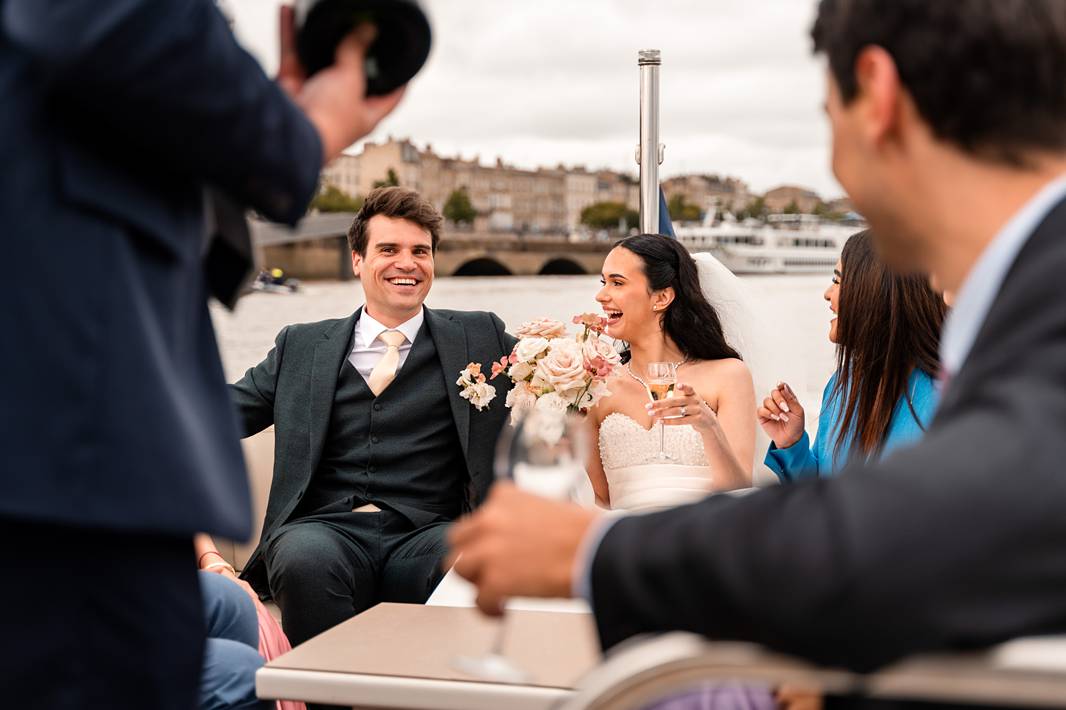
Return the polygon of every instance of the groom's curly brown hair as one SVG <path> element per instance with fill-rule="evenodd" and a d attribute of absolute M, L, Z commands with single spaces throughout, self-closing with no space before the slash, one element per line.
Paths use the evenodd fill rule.
<path fill-rule="evenodd" d="M 347 237 L 350 250 L 365 257 L 368 243 L 367 225 L 371 218 L 378 215 L 407 220 L 427 231 L 431 236 L 433 253 L 437 249 L 443 219 L 441 213 L 427 200 L 414 190 L 396 186 L 373 189 L 367 196 L 348 231 Z"/>

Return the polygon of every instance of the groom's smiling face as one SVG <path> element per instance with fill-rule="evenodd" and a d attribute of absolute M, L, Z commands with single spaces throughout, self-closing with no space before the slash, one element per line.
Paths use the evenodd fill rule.
<path fill-rule="evenodd" d="M 353 272 L 361 280 L 365 296 L 367 312 L 384 325 L 394 327 L 417 315 L 432 285 L 434 270 L 432 238 L 427 230 L 406 219 L 375 215 L 366 224 L 367 241 L 366 254 L 352 253 Z"/>

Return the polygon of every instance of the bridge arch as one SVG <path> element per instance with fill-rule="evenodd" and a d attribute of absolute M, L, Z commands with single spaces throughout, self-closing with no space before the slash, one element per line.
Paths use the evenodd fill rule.
<path fill-rule="evenodd" d="M 540 275 L 585 275 L 587 272 L 581 265 L 572 259 L 567 257 L 554 257 L 545 262 L 541 267 L 538 273 Z"/>
<path fill-rule="evenodd" d="M 513 274 L 509 269 L 497 260 L 486 256 L 474 258 L 466 261 L 453 272 L 452 276 L 509 276 Z"/>

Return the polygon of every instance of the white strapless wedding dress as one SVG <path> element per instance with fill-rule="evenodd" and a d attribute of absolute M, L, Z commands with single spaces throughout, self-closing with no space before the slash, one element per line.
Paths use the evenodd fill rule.
<path fill-rule="evenodd" d="M 618 510 L 643 511 L 672 507 L 700 500 L 714 490 L 714 481 L 700 435 L 690 425 L 666 426 L 664 451 L 675 457 L 677 461 L 662 461 L 658 459 L 660 434 L 657 426 L 649 430 L 627 415 L 616 412 L 608 415 L 600 425 L 598 441 L 601 460 L 608 484 L 611 507 Z"/>

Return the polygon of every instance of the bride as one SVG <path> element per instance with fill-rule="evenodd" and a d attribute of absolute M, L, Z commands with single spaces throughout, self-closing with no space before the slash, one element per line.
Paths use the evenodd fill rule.
<path fill-rule="evenodd" d="M 621 368 L 617 368 L 609 383 L 611 393 L 588 412 L 595 440 L 587 471 L 599 506 L 616 509 L 642 510 L 672 506 L 694 501 L 713 491 L 750 487 L 755 437 L 755 398 L 751 373 L 738 354 L 726 341 L 719 316 L 702 293 L 697 265 L 684 247 L 672 239 L 646 233 L 621 240 L 605 259 L 601 282 L 603 286 L 596 297 L 608 317 L 607 334 L 627 344 Z M 669 361 L 677 365 L 677 383 L 673 397 L 652 404 L 648 387 L 648 363 Z M 659 460 L 660 424 L 665 425 L 665 452 L 675 460 Z"/>

